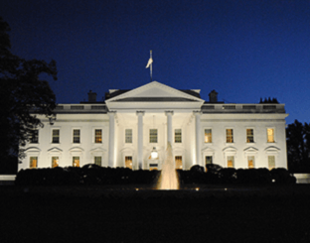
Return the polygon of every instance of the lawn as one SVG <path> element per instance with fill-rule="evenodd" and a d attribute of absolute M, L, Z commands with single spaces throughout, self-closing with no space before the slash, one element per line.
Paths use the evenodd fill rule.
<path fill-rule="evenodd" d="M 288 188 L 282 187 L 254 188 L 248 187 L 238 188 L 222 187 L 210 188 L 206 187 L 196 191 L 192 188 L 180 191 L 157 191 L 143 190 L 135 191 L 135 188 L 127 188 L 121 191 L 121 188 L 87 187 L 39 187 L 33 188 L 9 186 L 0 187 L 0 239 L 0 243 L 11 242 L 282 242 L 310 242 L 310 186 L 295 185 Z"/>

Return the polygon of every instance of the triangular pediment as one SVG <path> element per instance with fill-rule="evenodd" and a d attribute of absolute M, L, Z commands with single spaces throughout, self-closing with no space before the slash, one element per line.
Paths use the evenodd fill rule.
<path fill-rule="evenodd" d="M 248 148 L 244 149 L 244 152 L 247 153 L 257 153 L 258 151 L 258 149 L 254 147 L 246 147 Z"/>
<path fill-rule="evenodd" d="M 94 153 L 99 152 L 103 153 L 107 151 L 103 148 L 99 147 L 93 149 L 89 152 Z"/>
<path fill-rule="evenodd" d="M 106 103 L 115 102 L 203 102 L 203 100 L 199 98 L 199 92 L 192 90 L 188 92 L 183 91 L 179 90 L 158 82 L 154 81 L 147 84 L 139 87 L 135 89 L 125 92 L 106 100 Z"/>
<path fill-rule="evenodd" d="M 59 153 L 63 152 L 60 148 L 54 147 L 50 149 L 49 148 L 48 153 Z"/>

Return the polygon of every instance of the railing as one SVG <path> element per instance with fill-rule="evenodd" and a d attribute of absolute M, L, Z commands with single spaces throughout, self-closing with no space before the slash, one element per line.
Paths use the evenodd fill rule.
<path fill-rule="evenodd" d="M 55 112 L 58 113 L 106 113 L 108 110 L 105 104 L 100 104 L 96 105 L 92 104 L 93 105 L 81 104 L 60 104 L 55 108 Z"/>
<path fill-rule="evenodd" d="M 202 107 L 201 109 L 203 113 L 285 113 L 285 111 L 284 104 L 254 104 L 212 104 L 205 103 Z"/>

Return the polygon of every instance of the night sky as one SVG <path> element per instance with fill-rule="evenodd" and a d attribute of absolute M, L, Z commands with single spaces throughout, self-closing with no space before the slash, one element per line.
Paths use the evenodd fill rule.
<path fill-rule="evenodd" d="M 219 93 L 219 99 L 228 103 L 258 103 L 261 98 L 276 97 L 280 103 L 286 104 L 286 111 L 291 115 L 286 119 L 288 124 L 296 119 L 302 122 L 310 122 L 310 1 L 281 0 L 277 1 L 267 0 L 222 0 L 198 1 L 194 0 L 182 1 L 155 0 L 151 1 L 89 0 L 62 1 L 54 0 L 2 0 L 0 4 L 0 14 L 12 29 L 10 33 L 12 47 L 11 52 L 26 59 L 42 59 L 48 61 L 53 59 L 57 62 L 58 76 L 57 82 L 50 79 L 50 84 L 56 95 L 58 103 L 77 103 L 87 99 L 88 90 L 96 91 L 100 101 L 108 89 L 132 89 L 150 82 L 150 72 L 145 67 L 149 58 L 149 52 L 153 49 L 153 79 L 178 89 L 201 89 L 201 97 L 206 100 L 210 91 L 214 89 Z"/>

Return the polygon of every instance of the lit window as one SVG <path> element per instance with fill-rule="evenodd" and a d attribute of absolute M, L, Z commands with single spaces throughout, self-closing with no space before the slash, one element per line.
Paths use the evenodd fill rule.
<path fill-rule="evenodd" d="M 254 141 L 254 130 L 252 129 L 246 129 L 247 144 L 248 143 L 253 143 Z"/>
<path fill-rule="evenodd" d="M 132 169 L 132 156 L 125 156 L 125 167 L 131 169 Z"/>
<path fill-rule="evenodd" d="M 275 142 L 274 139 L 274 129 L 270 128 L 268 128 L 267 131 L 267 142 L 270 143 L 274 143 Z"/>
<path fill-rule="evenodd" d="M 102 165 L 102 157 L 98 156 L 95 156 L 94 159 L 94 164 L 100 166 Z"/>
<path fill-rule="evenodd" d="M 230 168 L 234 168 L 234 156 L 227 156 L 227 167 Z"/>
<path fill-rule="evenodd" d="M 212 143 L 212 130 L 210 129 L 205 129 L 205 132 L 204 137 L 205 143 Z"/>
<path fill-rule="evenodd" d="M 182 169 L 183 168 L 182 161 L 182 156 L 175 156 L 175 169 Z"/>
<path fill-rule="evenodd" d="M 30 143 L 38 143 L 38 130 L 32 130 L 30 136 Z"/>
<path fill-rule="evenodd" d="M 52 168 L 58 167 L 59 165 L 59 157 L 52 157 Z"/>
<path fill-rule="evenodd" d="M 126 129 L 125 132 L 125 143 L 132 143 L 132 129 Z"/>
<path fill-rule="evenodd" d="M 269 170 L 271 170 L 275 168 L 275 156 L 268 156 L 268 166 Z"/>
<path fill-rule="evenodd" d="M 80 157 L 76 156 L 75 155 L 72 159 L 72 163 L 73 167 L 79 167 L 80 165 Z"/>
<path fill-rule="evenodd" d="M 175 143 L 182 143 L 182 130 L 180 129 L 175 129 Z"/>
<path fill-rule="evenodd" d="M 233 129 L 226 129 L 226 142 L 229 143 L 233 143 Z"/>
<path fill-rule="evenodd" d="M 95 143 L 102 143 L 102 130 L 100 129 L 95 129 Z"/>
<path fill-rule="evenodd" d="M 248 168 L 250 169 L 254 168 L 254 160 L 255 160 L 254 156 L 248 156 Z"/>
<path fill-rule="evenodd" d="M 206 156 L 205 159 L 205 163 L 206 165 L 214 163 L 213 162 L 213 157 L 211 156 Z"/>
<path fill-rule="evenodd" d="M 36 157 L 30 157 L 30 163 L 29 167 L 32 168 L 37 168 L 37 166 L 38 158 Z"/>
<path fill-rule="evenodd" d="M 80 130 L 78 129 L 74 129 L 73 132 L 73 143 L 80 143 Z"/>
<path fill-rule="evenodd" d="M 157 133 L 157 129 L 150 129 L 150 135 L 149 139 L 150 143 L 157 143 L 158 141 Z"/>
<path fill-rule="evenodd" d="M 53 130 L 52 131 L 52 143 L 59 143 L 60 139 L 59 141 L 60 135 L 60 130 L 59 129 L 55 129 Z"/>

